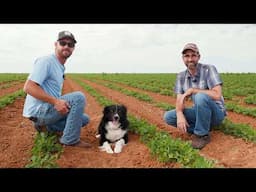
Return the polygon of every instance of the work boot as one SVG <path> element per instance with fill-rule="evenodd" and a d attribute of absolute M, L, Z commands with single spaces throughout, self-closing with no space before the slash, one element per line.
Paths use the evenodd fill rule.
<path fill-rule="evenodd" d="M 195 149 L 201 149 L 207 145 L 210 141 L 210 135 L 205 135 L 201 136 L 197 135 L 193 135 L 192 140 L 192 147 Z"/>
<path fill-rule="evenodd" d="M 46 126 L 41 126 L 35 123 L 34 122 L 34 127 L 39 133 L 42 132 L 46 132 L 49 130 L 47 130 Z"/>
<path fill-rule="evenodd" d="M 63 144 L 66 146 L 71 146 L 85 148 L 89 148 L 93 146 L 89 143 L 85 142 L 81 140 L 80 141 L 74 144 L 69 145 Z"/>

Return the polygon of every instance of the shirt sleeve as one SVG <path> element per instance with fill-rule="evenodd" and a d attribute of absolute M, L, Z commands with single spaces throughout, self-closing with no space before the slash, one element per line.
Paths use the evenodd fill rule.
<path fill-rule="evenodd" d="M 208 72 L 208 78 L 207 82 L 209 89 L 211 89 L 216 86 L 218 85 L 222 85 L 223 83 L 221 79 L 220 75 L 217 70 L 215 66 L 213 65 L 209 65 Z"/>
<path fill-rule="evenodd" d="M 184 85 L 184 74 L 183 73 L 179 73 L 176 78 L 176 84 L 175 82 L 174 92 L 177 94 L 183 94 L 184 92 L 183 88 L 182 87 L 183 83 Z"/>
<path fill-rule="evenodd" d="M 47 60 L 43 58 L 40 58 L 36 60 L 34 64 L 32 72 L 29 76 L 28 79 L 29 79 L 39 84 L 39 86 L 40 84 L 41 86 L 47 77 L 49 73 L 48 72 L 48 64 Z"/>

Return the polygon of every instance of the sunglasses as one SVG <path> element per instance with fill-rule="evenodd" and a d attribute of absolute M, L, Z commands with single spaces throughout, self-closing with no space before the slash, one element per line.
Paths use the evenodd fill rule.
<path fill-rule="evenodd" d="M 59 41 L 59 44 L 64 47 L 64 46 L 68 45 L 68 47 L 73 48 L 75 45 L 75 43 L 73 42 Z"/>

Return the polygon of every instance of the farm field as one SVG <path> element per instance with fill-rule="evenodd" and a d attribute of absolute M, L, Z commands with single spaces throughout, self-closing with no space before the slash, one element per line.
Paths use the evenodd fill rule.
<path fill-rule="evenodd" d="M 221 74 L 224 83 L 223 88 L 223 93 L 228 111 L 228 115 L 222 126 L 214 128 L 211 132 L 211 143 L 201 150 L 194 150 L 187 145 L 191 141 L 191 136 L 178 132 L 175 128 L 165 124 L 163 117 L 164 111 L 173 108 L 175 104 L 175 96 L 172 91 L 175 80 L 175 74 L 67 74 L 64 84 L 63 94 L 78 90 L 85 94 L 87 101 L 85 112 L 90 116 L 91 122 L 82 129 L 81 139 L 92 143 L 94 147 L 87 149 L 64 147 L 62 152 L 56 161 L 57 166 L 61 168 L 168 168 L 191 167 L 213 167 L 236 168 L 256 168 L 256 93 L 256 74 L 251 73 L 245 74 Z M 9 74 L 0 74 L 0 117 L 1 121 L 0 134 L 0 168 L 25 168 L 31 161 L 32 151 L 37 134 L 30 121 L 22 117 L 22 113 L 25 95 L 22 90 L 27 74 Z M 103 98 L 109 102 L 126 105 L 131 119 L 131 130 L 129 134 L 129 142 L 120 154 L 108 154 L 98 149 L 98 140 L 95 136 L 98 125 L 102 115 L 102 111 L 107 102 L 101 102 Z M 156 128 L 157 134 L 145 139 L 145 130 L 151 130 L 152 126 Z"/>

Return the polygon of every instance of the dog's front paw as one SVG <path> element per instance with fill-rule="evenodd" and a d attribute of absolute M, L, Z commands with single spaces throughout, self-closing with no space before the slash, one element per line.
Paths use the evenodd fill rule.
<path fill-rule="evenodd" d="M 123 147 L 125 144 L 124 140 L 122 139 L 118 141 L 117 140 L 114 150 L 115 153 L 120 153 L 121 152 Z"/>
<path fill-rule="evenodd" d="M 112 154 L 114 153 L 112 149 L 110 148 L 111 149 L 106 149 L 106 152 Z"/>
<path fill-rule="evenodd" d="M 115 145 L 114 152 L 116 153 L 120 153 L 122 150 L 122 146 L 118 145 L 116 147 Z"/>
<path fill-rule="evenodd" d="M 106 151 L 108 153 L 112 153 L 110 154 L 114 153 L 111 147 L 108 142 L 104 142 L 102 146 L 99 148 L 103 151 Z"/>

